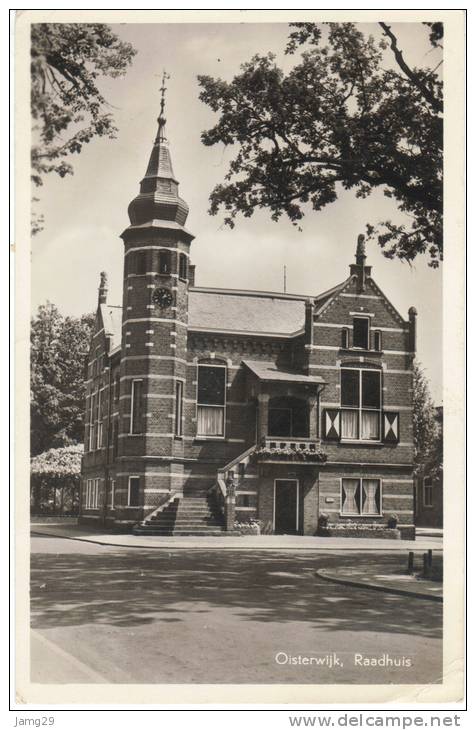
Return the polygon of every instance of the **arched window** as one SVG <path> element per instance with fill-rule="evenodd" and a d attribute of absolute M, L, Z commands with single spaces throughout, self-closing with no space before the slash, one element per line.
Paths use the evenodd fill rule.
<path fill-rule="evenodd" d="M 340 421 L 341 439 L 372 441 L 380 440 L 381 402 L 381 371 L 349 367 L 341 369 L 341 417 Z"/>
<path fill-rule="evenodd" d="M 188 264 L 187 257 L 185 254 L 181 253 L 179 257 L 179 278 L 183 280 L 187 280 L 188 268 Z"/>
<path fill-rule="evenodd" d="M 171 272 L 171 252 L 168 250 L 160 250 L 159 255 L 159 274 L 164 274 L 169 275 Z"/>
<path fill-rule="evenodd" d="M 197 372 L 197 435 L 207 437 L 224 437 L 225 431 L 226 389 L 226 365 L 222 363 L 211 364 L 207 363 L 198 363 Z"/>

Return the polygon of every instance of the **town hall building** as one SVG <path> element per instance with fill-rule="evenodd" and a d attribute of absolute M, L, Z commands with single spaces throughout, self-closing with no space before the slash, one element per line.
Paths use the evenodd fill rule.
<path fill-rule="evenodd" d="M 121 530 L 162 535 L 233 535 L 245 525 L 258 525 L 263 534 L 332 534 L 348 526 L 396 527 L 402 537 L 414 538 L 412 391 L 412 367 L 416 346 L 416 310 L 410 308 L 407 321 L 396 310 L 379 287 L 366 260 L 364 236 L 358 236 L 355 259 L 338 284 L 311 297 L 297 294 L 210 288 L 195 285 L 195 268 L 191 261 L 193 234 L 186 228 L 188 205 L 179 195 L 165 130 L 166 123 L 162 108 L 158 131 L 139 193 L 128 206 L 130 224 L 121 236 L 124 243 L 123 306 L 108 303 L 107 276 L 102 272 L 87 371 L 85 437 L 81 487 L 80 522 Z"/>

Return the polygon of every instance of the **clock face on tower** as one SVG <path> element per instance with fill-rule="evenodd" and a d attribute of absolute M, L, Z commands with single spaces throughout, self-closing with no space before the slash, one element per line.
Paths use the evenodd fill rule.
<path fill-rule="evenodd" d="M 153 291 L 152 298 L 153 303 L 159 306 L 164 309 L 172 305 L 173 299 L 172 293 L 168 289 L 164 288 L 157 288 Z"/>

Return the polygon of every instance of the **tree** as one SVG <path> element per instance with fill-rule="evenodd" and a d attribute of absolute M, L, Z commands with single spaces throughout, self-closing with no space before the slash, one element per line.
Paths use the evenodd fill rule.
<path fill-rule="evenodd" d="M 438 426 L 436 410 L 429 390 L 429 386 L 421 365 L 415 361 L 413 369 L 413 396 L 414 402 L 413 417 L 415 474 L 421 476 L 437 469 L 442 462 L 442 431 Z"/>
<path fill-rule="evenodd" d="M 65 509 L 69 512 L 76 512 L 79 502 L 79 492 L 81 465 L 83 450 L 83 444 L 77 444 L 64 447 L 50 449 L 31 458 L 31 505 L 34 513 L 55 512 L 59 507 L 59 512 L 63 513 Z"/>
<path fill-rule="evenodd" d="M 73 172 L 73 167 L 65 158 L 74 153 L 80 153 L 83 147 L 94 137 L 114 138 L 117 130 L 107 103 L 98 86 L 98 79 L 103 76 L 116 77 L 124 74 L 136 53 L 131 44 L 121 41 L 106 24 L 64 23 L 34 23 L 31 27 L 31 107 L 34 141 L 31 154 L 32 180 L 36 186 L 42 185 L 44 175 L 53 171 L 62 177 Z M 41 219 L 33 223 L 33 231 L 41 230 Z"/>
<path fill-rule="evenodd" d="M 90 334 L 94 319 L 92 314 L 83 315 L 79 318 L 62 316 L 55 305 L 49 302 L 39 308 L 37 316 L 32 319 L 31 328 L 31 452 L 35 455 L 52 447 L 64 446 L 83 441 L 85 392 L 84 385 L 86 361 L 89 348 Z"/>
<path fill-rule="evenodd" d="M 201 133 L 204 145 L 238 145 L 238 150 L 222 183 L 216 186 L 210 196 L 212 216 L 224 208 L 225 223 L 232 227 L 238 212 L 249 218 L 257 208 L 268 208 L 274 221 L 285 213 L 296 226 L 304 216 L 303 206 L 309 202 L 316 212 L 336 200 L 340 189 L 353 189 L 357 197 L 365 198 L 377 187 L 395 201 L 398 208 L 409 220 L 408 225 L 395 224 L 390 221 L 368 223 L 368 235 L 377 240 L 387 257 L 411 261 L 419 254 L 426 253 L 432 266 L 437 266 L 442 256 L 442 159 L 443 125 L 442 83 L 436 72 L 441 60 L 432 68 L 409 68 L 391 27 L 382 22 L 378 27 L 381 37 L 378 45 L 372 36 L 367 37 L 352 23 L 328 23 L 327 41 L 323 43 L 323 26 L 311 23 L 294 23 L 286 51 L 291 54 L 305 44 L 300 61 L 287 75 L 277 66 L 273 55 L 256 55 L 241 67 L 241 73 L 230 82 L 199 75 L 200 99 L 221 116 L 215 126 Z M 430 24 L 428 46 L 440 57 L 441 24 Z M 385 49 L 390 52 L 394 64 L 385 65 Z"/>

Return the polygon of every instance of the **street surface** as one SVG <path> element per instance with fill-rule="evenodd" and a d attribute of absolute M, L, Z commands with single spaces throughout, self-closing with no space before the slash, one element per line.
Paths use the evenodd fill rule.
<path fill-rule="evenodd" d="M 43 683 L 313 683 L 404 684 L 441 682 L 442 667 L 442 604 L 325 582 L 315 577 L 315 569 L 357 565 L 371 561 L 379 571 L 406 561 L 405 554 L 375 554 L 360 552 L 303 551 L 299 552 L 141 549 L 101 545 L 53 537 L 31 537 L 31 681 Z"/>

